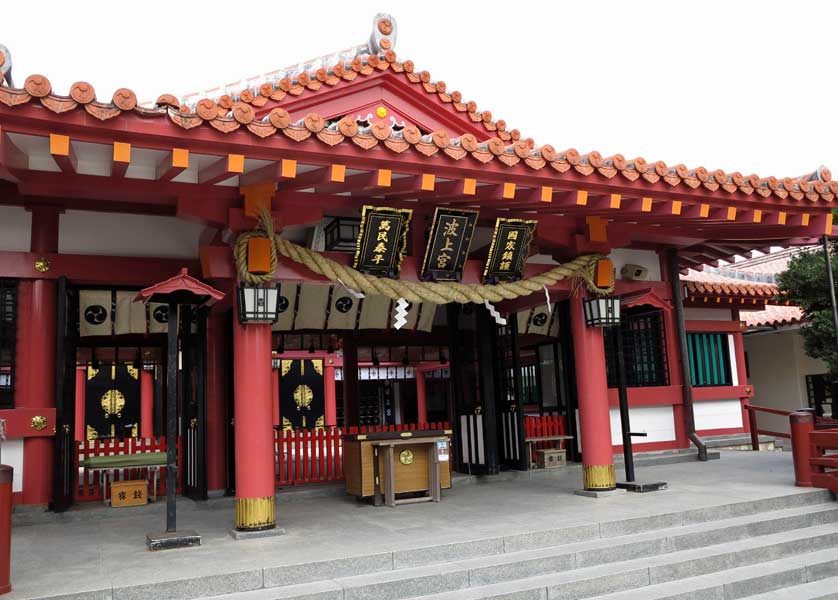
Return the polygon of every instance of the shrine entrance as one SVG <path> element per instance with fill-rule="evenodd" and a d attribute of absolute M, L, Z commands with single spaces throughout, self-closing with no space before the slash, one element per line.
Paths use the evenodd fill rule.
<path fill-rule="evenodd" d="M 109 497 L 109 483 L 129 479 L 149 479 L 149 496 L 165 497 L 165 465 L 160 463 L 166 452 L 168 441 L 165 436 L 166 352 L 166 330 L 169 316 L 166 306 L 132 302 L 138 289 L 116 289 L 75 285 L 63 278 L 59 280 L 58 329 L 56 352 L 56 468 L 54 474 L 54 510 L 65 510 L 75 502 L 100 501 Z M 178 490 L 192 499 L 207 499 L 206 456 L 206 310 L 183 307 L 179 310 L 180 340 L 178 387 L 179 435 L 177 441 L 180 468 Z M 100 457 L 138 455 L 136 468 L 101 469 L 97 462 Z"/>

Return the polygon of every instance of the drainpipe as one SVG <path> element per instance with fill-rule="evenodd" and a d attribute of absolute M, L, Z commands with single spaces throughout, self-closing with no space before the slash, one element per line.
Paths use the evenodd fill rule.
<path fill-rule="evenodd" d="M 671 248 L 667 253 L 668 272 L 672 291 L 672 300 L 674 305 L 679 345 L 679 351 L 682 379 L 682 398 L 685 411 L 685 423 L 688 437 L 698 449 L 698 459 L 703 462 L 708 460 L 706 443 L 696 434 L 688 350 L 678 260 L 677 250 Z"/>

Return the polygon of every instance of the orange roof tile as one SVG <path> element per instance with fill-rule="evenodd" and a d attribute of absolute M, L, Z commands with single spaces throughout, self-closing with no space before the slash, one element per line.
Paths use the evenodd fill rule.
<path fill-rule="evenodd" d="M 587 176 L 596 175 L 610 179 L 618 175 L 630 181 L 641 178 L 650 183 L 664 181 L 673 187 L 684 185 L 693 189 L 702 187 L 710 191 L 721 189 L 729 193 L 756 194 L 760 197 L 831 202 L 838 193 L 838 182 L 832 181 L 829 169 L 822 167 L 801 177 L 781 179 L 687 167 L 681 164 L 670 166 L 662 161 L 649 163 L 641 157 L 627 159 L 620 155 L 605 157 L 595 151 L 582 155 L 573 148 L 557 152 L 551 144 L 535 147 L 531 138 L 522 139 L 518 130 L 508 131 L 504 120 L 493 121 L 490 111 L 479 111 L 475 102 L 463 102 L 460 92 L 448 92 L 444 82 L 435 82 L 427 71 L 416 72 L 412 61 L 399 62 L 393 49 L 395 38 L 395 21 L 387 15 L 377 15 L 368 54 L 356 49 L 353 56 L 340 54 L 334 64 L 323 64 L 312 71 L 306 69 L 296 74 L 281 73 L 283 77 L 246 88 L 236 93 L 198 100 L 193 104 L 183 103 L 171 94 L 162 94 L 150 108 L 139 105 L 133 92 L 125 87 L 116 91 L 110 102 L 97 102 L 93 87 L 87 82 L 73 84 L 68 97 L 54 94 L 48 79 L 41 75 L 29 75 L 22 89 L 0 85 L 0 103 L 12 108 L 35 100 L 56 114 L 80 109 L 100 120 L 112 119 L 129 112 L 145 117 L 166 117 L 185 130 L 207 125 L 226 134 L 244 127 L 259 138 L 282 134 L 298 142 L 313 136 L 329 146 L 349 141 L 366 150 L 381 143 L 396 154 L 412 148 L 428 156 L 441 152 L 458 161 L 468 156 L 485 163 L 496 159 L 509 167 L 522 163 L 535 171 L 549 166 L 560 174 L 572 170 Z M 423 135 L 414 125 L 402 128 L 383 123 L 368 125 L 345 118 L 331 123 L 314 112 L 293 123 L 288 112 L 278 105 L 261 119 L 256 119 L 256 110 L 271 101 L 280 102 L 288 95 L 296 96 L 324 85 L 331 86 L 387 70 L 403 75 L 408 81 L 468 116 L 472 122 L 479 123 L 495 136 L 481 142 L 468 133 L 455 137 L 445 130 Z M 380 44 L 389 39 L 389 49 Z"/>
<path fill-rule="evenodd" d="M 764 310 L 758 311 L 744 311 L 740 312 L 740 317 L 746 324 L 749 328 L 766 327 L 774 327 L 802 323 L 805 319 L 802 309 L 796 306 L 783 306 L 767 305 Z"/>

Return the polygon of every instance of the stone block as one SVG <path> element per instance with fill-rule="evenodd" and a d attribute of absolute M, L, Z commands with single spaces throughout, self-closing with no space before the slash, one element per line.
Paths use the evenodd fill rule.
<path fill-rule="evenodd" d="M 453 561 L 500 554 L 504 552 L 504 539 L 500 537 L 446 544 L 413 549 L 394 551 L 392 555 L 393 568 L 397 569 L 421 566 L 436 563 Z"/>
<path fill-rule="evenodd" d="M 315 581 L 386 571 L 391 571 L 393 567 L 392 553 L 381 553 L 376 554 L 272 567 L 265 567 L 264 572 L 264 584 L 266 588 L 309 583 Z"/>
<path fill-rule="evenodd" d="M 203 597 L 255 590 L 263 587 L 263 577 L 262 568 L 244 571 L 218 574 L 192 578 L 148 583 L 122 587 L 114 587 L 113 592 L 113 600 L 189 600 Z"/>
<path fill-rule="evenodd" d="M 571 581 L 555 585 L 548 586 L 548 598 L 560 598 L 564 600 L 573 600 L 598 596 L 624 590 L 639 588 L 649 585 L 649 576 L 648 569 L 643 568 L 585 579 Z"/>
<path fill-rule="evenodd" d="M 484 567 L 473 568 L 469 570 L 469 578 L 470 586 L 481 586 L 570 570 L 575 568 L 574 554 L 566 553 L 488 565 Z"/>
<path fill-rule="evenodd" d="M 596 539 L 600 537 L 600 529 L 598 524 L 588 524 L 557 529 L 529 532 L 507 536 L 503 538 L 505 552 L 516 552 L 531 549 L 554 546 L 570 543 Z"/>

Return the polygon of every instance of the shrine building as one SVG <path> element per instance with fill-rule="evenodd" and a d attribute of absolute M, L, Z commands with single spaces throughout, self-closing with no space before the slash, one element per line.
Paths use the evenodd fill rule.
<path fill-rule="evenodd" d="M 380 13 L 355 47 L 230 85 L 179 97 L 166 93 L 144 106 L 128 86 L 103 99 L 84 80 L 58 91 L 43 74 L 13 74 L 11 53 L 0 45 L 0 418 L 6 422 L 1 461 L 14 467 L 14 502 L 58 511 L 109 496 L 108 483 L 90 459 L 112 455 L 162 455 L 176 443 L 178 493 L 197 500 L 228 493 L 236 498 L 235 526 L 240 530 L 268 529 L 276 525 L 276 489 L 344 479 L 344 434 L 436 430 L 452 439 L 447 470 L 491 476 L 508 469 L 527 469 L 544 443 L 527 441 L 550 434 L 569 462 L 582 462 L 579 489 L 608 491 L 616 486 L 614 456 L 623 448 L 619 389 L 626 390 L 635 451 L 699 448 L 707 436 L 748 431 L 744 408 L 754 393 L 746 374 L 742 314 L 775 302 L 759 285 L 680 280 L 689 269 L 776 246 L 807 245 L 832 232 L 832 205 L 838 186 L 824 167 L 794 177 L 776 178 L 575 150 L 543 143 L 538 132 L 521 132 L 397 53 L 397 22 Z M 154 474 L 151 493 L 165 494 L 165 462 L 144 463 L 141 456 L 135 466 L 110 475 L 111 482 Z M 167 394 L 177 393 L 177 414 L 167 409 Z M 169 423 L 178 439 L 165 439 Z M 176 355 L 166 352 L 174 334 Z"/>

